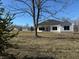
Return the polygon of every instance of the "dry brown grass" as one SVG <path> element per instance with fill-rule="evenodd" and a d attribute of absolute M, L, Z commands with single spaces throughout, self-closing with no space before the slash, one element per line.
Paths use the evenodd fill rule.
<path fill-rule="evenodd" d="M 18 46 L 18 48 L 16 49 L 11 48 L 7 50 L 6 51 L 11 54 L 17 55 L 18 59 L 19 59 L 24 56 L 26 55 L 29 56 L 51 56 L 55 58 L 56 59 L 79 59 L 79 33 L 48 33 L 50 32 L 37 33 L 42 37 L 38 38 L 34 38 L 34 32 L 20 32 L 18 36 L 17 37 L 17 38 L 12 39 L 10 42 L 14 44 L 17 44 Z"/>

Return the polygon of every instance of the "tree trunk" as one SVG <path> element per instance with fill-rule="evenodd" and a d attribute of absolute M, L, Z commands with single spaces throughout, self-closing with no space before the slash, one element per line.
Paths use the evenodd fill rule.
<path fill-rule="evenodd" d="M 35 25 L 35 37 L 38 37 L 37 31 L 37 27 Z"/>
<path fill-rule="evenodd" d="M 33 8 L 32 12 L 33 16 L 31 17 L 33 17 L 34 25 L 35 35 L 34 33 L 35 37 L 38 37 L 37 32 L 37 25 L 35 17 L 36 17 L 35 14 L 35 0 L 32 0 L 32 10 Z"/>

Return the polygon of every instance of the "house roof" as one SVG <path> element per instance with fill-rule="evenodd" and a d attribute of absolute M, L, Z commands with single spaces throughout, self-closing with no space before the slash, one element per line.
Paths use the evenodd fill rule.
<path fill-rule="evenodd" d="M 66 20 L 62 21 L 50 19 L 48 20 L 46 20 L 38 24 L 39 25 L 63 25 L 61 26 L 66 25 L 71 25 L 73 23 L 70 23 L 70 22 Z"/>

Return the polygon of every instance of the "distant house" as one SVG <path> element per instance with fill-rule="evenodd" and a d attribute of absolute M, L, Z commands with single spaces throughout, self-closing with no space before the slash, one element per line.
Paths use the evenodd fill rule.
<path fill-rule="evenodd" d="M 37 31 L 40 32 L 73 32 L 74 31 L 73 26 L 74 28 L 73 24 L 66 20 L 64 21 L 52 20 L 48 20 L 44 21 L 38 24 L 38 28 Z"/>
<path fill-rule="evenodd" d="M 31 27 L 24 26 L 18 25 L 14 25 L 14 30 L 17 31 L 31 31 Z"/>
<path fill-rule="evenodd" d="M 22 31 L 28 31 L 30 30 L 26 27 L 22 27 Z"/>
<path fill-rule="evenodd" d="M 17 31 L 22 31 L 22 27 L 17 25 L 14 25 L 14 30 Z"/>

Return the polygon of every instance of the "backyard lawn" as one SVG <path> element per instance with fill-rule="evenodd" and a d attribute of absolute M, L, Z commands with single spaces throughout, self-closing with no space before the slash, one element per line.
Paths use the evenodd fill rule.
<path fill-rule="evenodd" d="M 45 57 L 43 56 L 47 57 L 51 57 L 51 59 L 79 59 L 79 33 L 54 33 L 50 32 L 52 33 L 48 32 L 38 33 L 40 37 L 39 38 L 35 38 L 34 36 L 34 32 L 20 32 L 18 36 L 10 40 L 10 43 L 15 44 L 16 47 L 14 48 L 10 48 L 5 51 L 9 53 L 9 54 L 13 54 L 18 58 L 16 59 L 20 59 L 24 57 L 24 56 L 33 57 Z"/>

